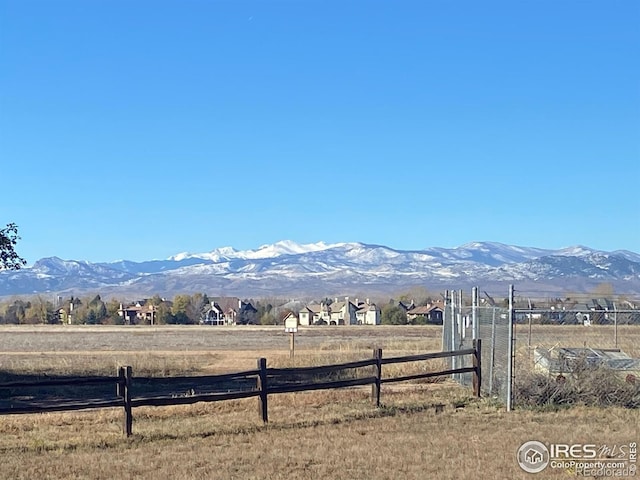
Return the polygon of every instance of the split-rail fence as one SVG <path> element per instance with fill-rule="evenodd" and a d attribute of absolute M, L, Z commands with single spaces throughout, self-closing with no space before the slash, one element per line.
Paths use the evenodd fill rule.
<path fill-rule="evenodd" d="M 133 408 L 144 406 L 159 406 L 178 405 L 258 397 L 260 414 L 264 423 L 268 422 L 268 395 L 284 393 L 372 385 L 372 400 L 379 408 L 383 384 L 469 373 L 473 374 L 473 391 L 475 396 L 480 396 L 481 386 L 481 340 L 475 340 L 472 348 L 460 350 L 384 358 L 381 349 L 373 349 L 373 358 L 358 361 L 321 366 L 282 368 L 268 368 L 266 358 L 257 359 L 257 369 L 220 375 L 171 377 L 159 379 L 133 377 L 132 366 L 119 367 L 117 376 L 104 376 L 46 379 L 35 381 L 19 381 L 0 383 L 0 400 L 8 395 L 1 394 L 9 390 L 9 401 L 0 402 L 0 415 L 57 412 L 116 407 L 124 409 L 123 432 L 126 436 L 132 435 L 133 419 Z M 18 392 L 48 388 L 69 387 L 105 386 L 110 384 L 115 386 L 115 397 L 66 401 L 62 400 L 38 402 L 11 401 L 11 398 L 19 398 Z M 431 360 L 441 358 L 451 358 L 459 356 L 472 356 L 471 366 L 388 378 L 382 376 L 383 365 Z M 160 379 L 164 385 L 195 385 L 200 390 L 215 390 L 208 393 L 197 393 L 194 387 L 185 395 L 132 396 L 132 385 Z M 366 377 L 351 376 L 345 372 L 364 367 L 374 367 L 374 374 Z M 309 382 L 308 377 L 317 379 Z"/>

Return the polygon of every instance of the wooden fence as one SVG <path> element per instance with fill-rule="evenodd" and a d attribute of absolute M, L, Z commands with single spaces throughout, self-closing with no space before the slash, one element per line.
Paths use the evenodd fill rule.
<path fill-rule="evenodd" d="M 314 367 L 268 368 L 266 358 L 257 359 L 257 369 L 221 375 L 161 378 L 163 379 L 135 378 L 136 384 L 143 381 L 161 380 L 165 384 L 190 384 L 212 388 L 228 389 L 229 384 L 252 385 L 249 389 L 182 395 L 173 395 L 132 397 L 133 378 L 131 366 L 119 367 L 117 377 L 88 377 L 0 383 L 0 392 L 7 390 L 39 389 L 47 387 L 83 387 L 108 384 L 115 385 L 115 396 L 111 399 L 98 399 L 78 401 L 62 401 L 25 404 L 17 402 L 13 405 L 0 407 L 0 415 L 83 410 L 87 409 L 117 407 L 124 409 L 123 433 L 128 436 L 132 435 L 133 407 L 179 405 L 255 397 L 259 397 L 259 409 L 262 420 L 268 423 L 268 396 L 273 394 L 372 385 L 372 400 L 379 408 L 382 386 L 386 383 L 407 381 L 465 373 L 473 373 L 473 392 L 479 398 L 481 389 L 481 340 L 475 340 L 472 349 L 384 358 L 381 349 L 374 349 L 373 358 L 360 361 Z M 472 366 L 389 378 L 382 378 L 382 365 L 431 360 L 441 358 L 450 358 L 457 356 L 472 356 Z M 344 376 L 344 372 L 363 367 L 375 367 L 372 376 L 323 381 L 304 381 L 304 377 L 329 378 L 333 375 Z"/>

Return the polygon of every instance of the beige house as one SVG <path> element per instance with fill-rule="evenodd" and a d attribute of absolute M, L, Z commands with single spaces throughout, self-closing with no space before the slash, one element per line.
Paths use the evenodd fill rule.
<path fill-rule="evenodd" d="M 314 303 L 307 305 L 301 309 L 298 316 L 300 325 L 354 325 L 358 324 L 367 325 L 380 325 L 380 310 L 375 304 L 371 304 L 367 298 L 367 302 L 352 301 L 346 296 L 343 301 L 338 301 L 337 297 L 331 304 L 322 302 L 320 304 Z"/>
<path fill-rule="evenodd" d="M 379 325 L 381 322 L 381 311 L 374 303 L 370 303 L 369 299 L 365 299 L 367 301 L 358 303 L 358 301 L 356 298 L 356 302 L 358 309 L 356 312 L 356 316 L 357 324 L 362 325 Z"/>
<path fill-rule="evenodd" d="M 121 303 L 118 311 L 118 315 L 123 318 L 125 324 L 134 324 L 140 322 L 148 322 L 153 326 L 157 311 L 157 306 L 148 303 L 144 299 L 126 307 L 125 307 Z"/>
<path fill-rule="evenodd" d="M 348 299 L 350 297 L 345 297 L 344 301 L 338 301 L 337 297 L 331 304 L 322 302 L 318 304 L 313 303 L 306 306 L 299 312 L 299 319 L 300 325 L 317 325 L 321 324 L 330 325 L 352 325 L 357 324 L 356 313 L 358 309 L 356 305 Z"/>

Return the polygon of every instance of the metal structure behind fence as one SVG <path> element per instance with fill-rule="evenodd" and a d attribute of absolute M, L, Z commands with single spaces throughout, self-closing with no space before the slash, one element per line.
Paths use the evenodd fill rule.
<path fill-rule="evenodd" d="M 557 402 L 576 403 L 593 400 L 575 393 L 584 394 L 585 389 L 591 391 L 594 398 L 607 396 L 607 388 L 615 393 L 617 404 L 631 406 L 640 405 L 640 312 L 640 306 L 622 296 L 596 299 L 586 294 L 573 299 L 549 299 L 535 293 L 517 292 L 511 285 L 506 296 L 498 295 L 492 296 L 483 290 L 481 299 L 477 288 L 466 294 L 460 290 L 446 292 L 443 328 L 443 350 L 454 350 L 470 348 L 474 338 L 482 339 L 482 356 L 483 394 L 496 398 L 506 405 L 508 411 L 515 406 Z M 461 357 L 449 359 L 451 368 L 459 368 L 468 366 Z M 470 385 L 470 375 L 459 374 L 451 376 L 463 385 Z M 598 372 L 596 367 L 605 367 L 609 370 Z M 580 370 L 580 365 L 588 366 L 589 371 Z"/>

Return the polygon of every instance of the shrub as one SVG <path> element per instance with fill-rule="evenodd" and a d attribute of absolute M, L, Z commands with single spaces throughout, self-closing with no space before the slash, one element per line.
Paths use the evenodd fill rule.
<path fill-rule="evenodd" d="M 525 406 L 552 406 L 557 407 L 579 405 L 604 407 L 615 406 L 630 408 L 640 408 L 640 382 L 635 381 L 635 376 L 622 374 L 604 366 L 590 365 L 585 360 L 578 360 L 573 366 L 571 373 L 561 374 L 556 376 L 537 373 L 530 373 L 517 376 L 514 385 L 514 401 L 516 405 Z"/>

